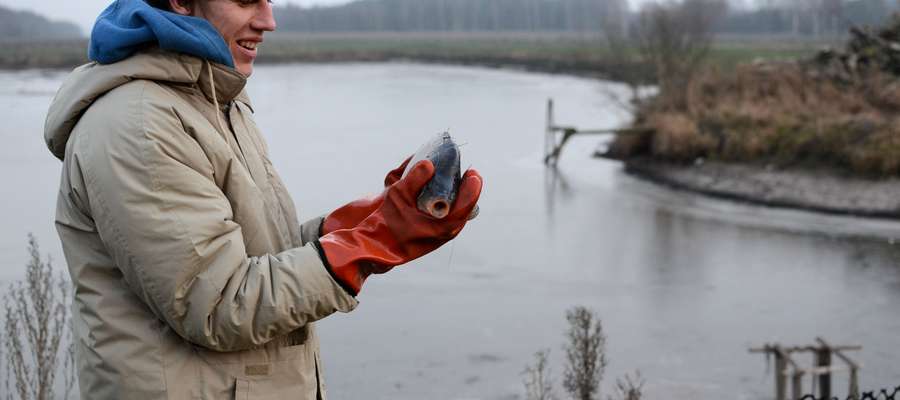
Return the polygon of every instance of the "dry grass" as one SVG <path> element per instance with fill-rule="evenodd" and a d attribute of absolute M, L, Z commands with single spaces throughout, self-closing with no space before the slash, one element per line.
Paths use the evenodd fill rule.
<path fill-rule="evenodd" d="M 665 93 L 659 100 L 648 103 L 638 112 L 638 124 L 653 128 L 654 132 L 650 137 L 625 139 L 613 146 L 617 156 L 649 155 L 674 161 L 687 162 L 701 157 L 727 161 L 772 163 L 781 166 L 803 165 L 836 167 L 852 173 L 873 177 L 900 176 L 900 87 L 895 77 L 879 71 L 870 71 L 849 82 L 840 82 L 818 74 L 815 68 L 796 63 L 759 65 L 744 65 L 727 74 L 708 71 L 690 82 L 685 107 L 678 109 L 663 106 Z"/>
<path fill-rule="evenodd" d="M 638 136 L 620 136 L 611 146 L 607 155 L 616 158 L 647 156 L 678 162 L 689 162 L 704 158 L 735 162 L 755 162 L 784 167 L 825 167 L 871 178 L 900 176 L 900 80 L 900 57 L 896 51 L 900 34 L 900 13 L 889 24 L 876 30 L 853 28 L 845 50 L 825 50 L 804 61 L 782 61 L 739 65 L 726 72 L 709 67 L 697 73 L 659 71 L 657 81 L 673 80 L 687 83 L 684 87 L 673 88 L 661 85 L 658 97 L 639 102 L 635 113 L 637 125 L 649 128 L 649 133 Z M 672 57 L 685 57 L 676 52 Z"/>

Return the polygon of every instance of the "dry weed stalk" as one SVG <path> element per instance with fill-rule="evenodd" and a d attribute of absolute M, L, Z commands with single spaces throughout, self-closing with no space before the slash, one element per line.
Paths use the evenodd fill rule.
<path fill-rule="evenodd" d="M 25 280 L 11 285 L 4 297 L 5 312 L 4 325 L 4 347 L 7 364 L 5 382 L 6 399 L 12 400 L 14 395 L 23 400 L 48 400 L 56 398 L 54 389 L 58 373 L 63 366 L 65 398 L 74 386 L 74 348 L 71 338 L 69 302 L 71 291 L 70 283 L 60 275 L 55 277 L 51 260 L 43 261 L 34 235 L 28 235 L 29 260 L 27 264 Z M 67 348 L 60 352 L 64 337 L 69 338 Z"/>
<path fill-rule="evenodd" d="M 549 349 L 537 351 L 534 355 L 535 361 L 534 365 L 527 365 L 522 374 L 526 376 L 523 381 L 526 389 L 526 400 L 557 400 L 553 390 L 551 372 L 548 363 Z"/>
<path fill-rule="evenodd" d="M 645 382 L 639 370 L 636 370 L 634 376 L 627 374 L 622 378 L 618 378 L 614 390 L 614 395 L 606 397 L 609 400 L 641 400 L 643 396 L 643 388 Z"/>
<path fill-rule="evenodd" d="M 564 372 L 563 381 L 563 387 L 577 400 L 592 400 L 599 397 L 599 390 L 604 371 L 608 363 L 605 353 L 606 338 L 603 332 L 600 319 L 593 311 L 581 306 L 577 306 L 567 312 L 566 316 L 569 326 L 567 333 L 568 343 L 564 346 L 567 361 Z"/>

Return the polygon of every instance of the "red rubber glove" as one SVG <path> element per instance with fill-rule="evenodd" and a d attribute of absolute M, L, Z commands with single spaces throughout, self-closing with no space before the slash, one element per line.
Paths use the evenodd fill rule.
<path fill-rule="evenodd" d="M 380 194 L 366 197 L 349 203 L 335 210 L 325 218 L 320 229 L 320 237 L 337 230 L 352 228 L 356 226 L 373 212 L 380 207 L 384 199 L 383 192 Z M 384 182 L 384 186 L 387 187 L 399 181 L 403 173 L 413 156 L 410 156 L 397 168 L 389 172 L 386 176 Z"/>
<path fill-rule="evenodd" d="M 384 200 L 381 206 L 353 228 L 334 231 L 320 238 L 318 244 L 322 257 L 336 278 L 348 292 L 355 295 L 359 292 L 366 278 L 373 273 L 384 273 L 394 267 L 414 260 L 435 250 L 458 235 L 464 227 L 481 194 L 483 178 L 474 170 L 468 170 L 463 176 L 458 194 L 449 214 L 444 219 L 437 219 L 417 210 L 417 196 L 434 174 L 434 166 L 429 160 L 423 160 L 415 165 L 408 175 L 387 188 L 383 194 Z"/>

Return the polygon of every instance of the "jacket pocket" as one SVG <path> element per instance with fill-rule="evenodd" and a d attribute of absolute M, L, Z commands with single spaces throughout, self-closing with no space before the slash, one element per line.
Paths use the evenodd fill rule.
<path fill-rule="evenodd" d="M 296 399 L 316 399 L 315 385 L 305 385 L 301 382 L 293 381 L 288 375 L 282 375 L 260 380 L 236 379 L 234 398 L 236 400 L 273 400 Z"/>

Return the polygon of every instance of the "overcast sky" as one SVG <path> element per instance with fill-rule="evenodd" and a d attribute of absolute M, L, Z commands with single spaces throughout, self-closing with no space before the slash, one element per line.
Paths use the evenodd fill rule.
<path fill-rule="evenodd" d="M 112 0 L 30 0 L 26 1 L 16 0 L 0 0 L 0 4 L 15 9 L 24 9 L 36 12 L 52 19 L 73 21 L 80 26 L 84 34 L 88 34 L 95 18 Z M 276 4 L 291 3 L 304 6 L 315 5 L 328 5 L 346 3 L 350 0 L 275 0 Z M 628 0 L 634 5 L 649 0 Z"/>

